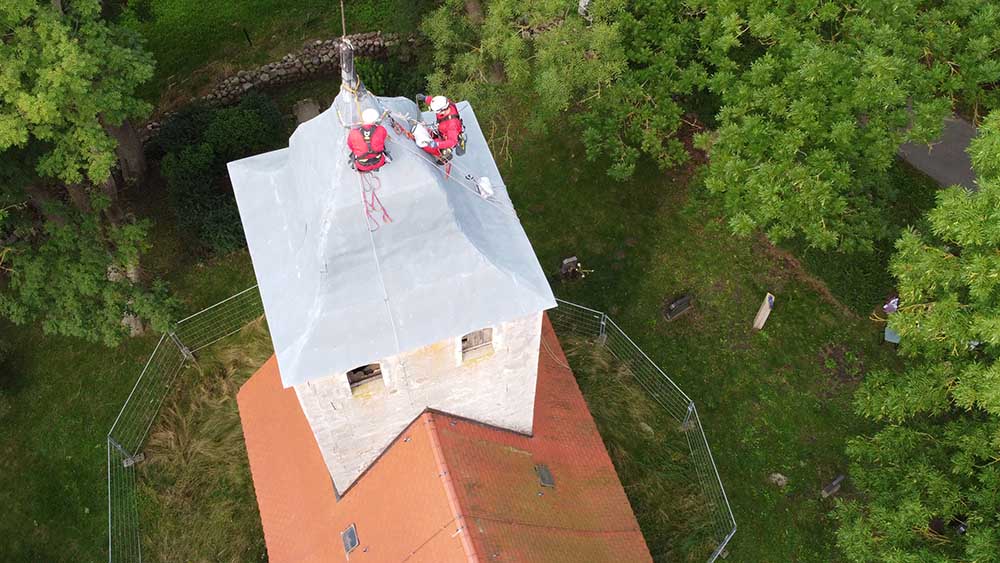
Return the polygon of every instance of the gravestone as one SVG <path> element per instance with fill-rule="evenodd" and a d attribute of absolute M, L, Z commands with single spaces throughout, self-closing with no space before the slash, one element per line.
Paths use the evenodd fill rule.
<path fill-rule="evenodd" d="M 296 118 L 297 126 L 319 115 L 320 111 L 320 105 L 313 99 L 308 98 L 298 101 L 293 107 L 293 111 Z"/>
<path fill-rule="evenodd" d="M 665 305 L 662 313 L 667 321 L 672 321 L 674 320 L 691 309 L 692 301 L 693 297 L 689 294 L 686 294 Z"/>

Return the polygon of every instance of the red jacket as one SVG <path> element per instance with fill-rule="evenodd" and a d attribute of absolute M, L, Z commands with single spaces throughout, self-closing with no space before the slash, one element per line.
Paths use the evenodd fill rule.
<path fill-rule="evenodd" d="M 457 107 L 453 102 L 449 101 L 448 106 L 442 111 L 436 113 L 438 131 L 437 148 L 441 150 L 453 148 L 458 144 L 463 127 Z M 433 97 L 428 95 L 425 102 L 429 105 Z"/>
<path fill-rule="evenodd" d="M 385 164 L 385 142 L 387 135 L 386 129 L 380 125 L 368 125 L 354 128 L 349 132 L 347 141 L 355 162 L 355 168 L 360 172 L 371 171 L 379 168 Z"/>

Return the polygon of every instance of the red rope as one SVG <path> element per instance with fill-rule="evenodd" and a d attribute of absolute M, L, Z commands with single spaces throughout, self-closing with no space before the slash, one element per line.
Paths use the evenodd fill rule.
<path fill-rule="evenodd" d="M 376 193 L 381 187 L 380 179 L 372 173 L 359 173 L 362 190 L 363 201 L 370 231 L 375 232 L 379 227 L 379 222 L 375 215 L 381 214 L 381 220 L 384 225 L 393 222 L 393 221 Z"/>

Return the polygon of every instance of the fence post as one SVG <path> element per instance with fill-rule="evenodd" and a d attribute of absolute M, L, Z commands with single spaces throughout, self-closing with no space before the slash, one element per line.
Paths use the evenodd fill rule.
<path fill-rule="evenodd" d="M 599 328 L 599 334 L 597 339 L 597 343 L 603 346 L 607 342 L 606 321 L 607 317 L 606 313 L 601 313 L 600 323 Z"/>
<path fill-rule="evenodd" d="M 107 438 L 109 446 L 112 446 L 116 449 L 124 456 L 122 461 L 123 467 L 130 467 L 135 464 L 144 461 L 144 455 L 141 451 L 133 455 L 127 450 L 110 435 L 108 435 Z M 109 451 L 109 465 L 110 463 L 110 449 Z"/>
<path fill-rule="evenodd" d="M 193 361 L 194 359 L 193 353 L 183 343 L 177 336 L 175 332 L 172 331 L 168 333 L 170 338 L 178 348 L 184 357 L 185 361 Z"/>
<path fill-rule="evenodd" d="M 681 431 L 686 432 L 690 430 L 692 426 L 691 423 L 691 417 L 695 410 L 695 406 L 693 401 L 688 403 L 687 412 L 683 421 L 680 427 Z"/>

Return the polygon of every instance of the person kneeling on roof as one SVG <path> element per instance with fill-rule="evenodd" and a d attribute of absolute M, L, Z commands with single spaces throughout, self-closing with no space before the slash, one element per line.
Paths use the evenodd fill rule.
<path fill-rule="evenodd" d="M 369 108 L 362 111 L 362 126 L 352 128 L 348 136 L 348 146 L 352 154 L 352 166 L 359 172 L 369 172 L 377 170 L 386 164 L 388 160 L 385 148 L 385 141 L 387 137 L 387 130 L 378 123 L 380 115 L 376 109 Z"/>
<path fill-rule="evenodd" d="M 465 150 L 465 138 L 464 125 L 456 105 L 444 96 L 427 96 L 418 92 L 416 100 L 425 102 L 436 115 L 436 130 L 432 132 L 432 140 L 420 145 L 423 150 L 436 158 L 440 164 L 449 161 L 454 154 L 463 155 Z"/>

